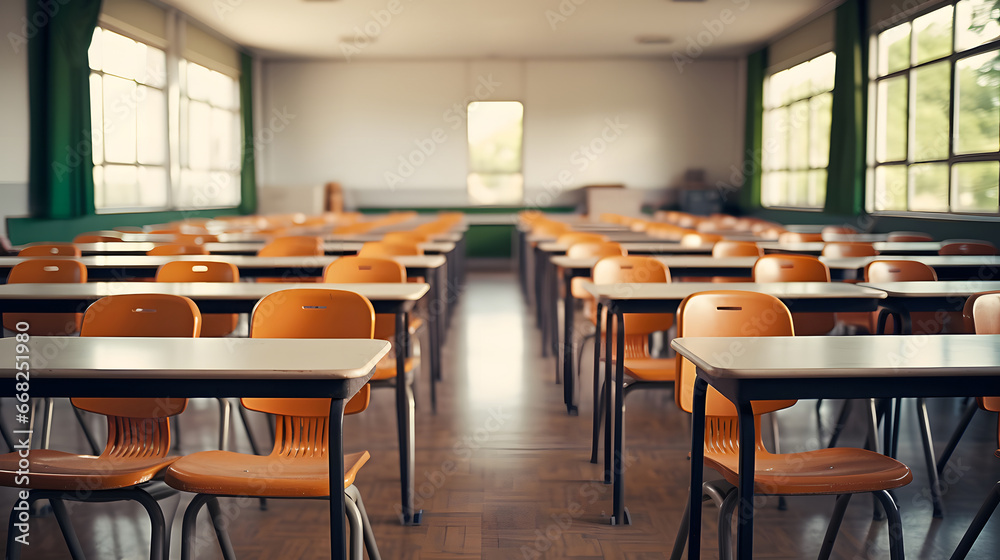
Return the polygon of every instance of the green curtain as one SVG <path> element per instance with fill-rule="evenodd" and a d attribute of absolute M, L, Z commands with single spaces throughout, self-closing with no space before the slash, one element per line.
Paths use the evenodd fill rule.
<path fill-rule="evenodd" d="M 761 206 L 761 168 L 763 113 L 763 87 L 768 58 L 767 47 L 750 54 L 747 60 L 747 93 L 744 154 L 743 170 L 744 182 L 741 191 L 740 202 L 744 211 L 751 211 Z"/>
<path fill-rule="evenodd" d="M 257 195 L 255 169 L 252 88 L 252 72 L 253 58 L 245 53 L 241 53 L 240 99 L 243 130 L 241 180 L 241 201 L 239 209 L 242 214 L 250 214 L 255 212 L 257 207 Z"/>
<path fill-rule="evenodd" d="M 94 197 L 88 50 L 101 8 L 101 0 L 74 0 L 66 3 L 27 0 L 27 18 L 38 31 L 28 39 L 29 107 L 30 129 L 29 184 L 29 206 L 32 217 L 63 219 L 94 214 Z"/>
<path fill-rule="evenodd" d="M 848 0 L 836 9 L 835 44 L 836 61 L 834 94 L 832 105 L 832 121 L 825 211 L 830 214 L 845 216 L 862 214 L 864 207 L 866 155 L 867 63 L 867 43 L 865 36 L 867 17 L 867 2 L 863 0 Z"/>

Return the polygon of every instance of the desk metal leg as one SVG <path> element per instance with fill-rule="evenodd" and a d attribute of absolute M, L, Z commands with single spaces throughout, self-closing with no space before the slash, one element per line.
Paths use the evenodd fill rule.
<path fill-rule="evenodd" d="M 738 404 L 739 416 L 739 451 L 738 455 L 739 471 L 739 483 L 738 487 L 739 497 L 737 532 L 737 559 L 742 560 L 752 560 L 753 546 L 754 486 L 755 462 L 755 425 L 752 406 L 749 401 L 742 401 Z"/>
<path fill-rule="evenodd" d="M 612 305 L 608 316 L 613 315 L 617 323 L 616 340 L 615 379 L 614 436 L 613 473 L 614 478 L 613 493 L 613 511 L 612 524 L 623 525 L 630 525 L 630 516 L 624 505 L 624 494 L 623 429 L 624 395 L 624 317 L 622 312 Z"/>
<path fill-rule="evenodd" d="M 559 326 L 558 322 L 559 308 L 559 280 L 558 269 L 553 263 L 546 252 L 547 285 L 549 288 L 549 296 L 548 300 L 550 321 L 549 326 L 551 351 L 554 358 L 555 368 L 555 378 L 556 384 L 560 383 L 562 378 L 560 367 L 561 355 L 559 343 Z"/>
<path fill-rule="evenodd" d="M 331 490 L 343 487 L 344 470 L 343 447 L 343 416 L 345 404 L 345 399 L 331 399 L 331 404 L 329 420 L 329 477 Z M 344 493 L 340 491 L 331 491 L 329 500 L 330 514 L 330 532 L 331 558 L 338 560 L 347 560 L 346 545 L 347 541 Z"/>
<path fill-rule="evenodd" d="M 437 382 L 441 380 L 441 345 L 442 335 L 440 331 L 440 310 L 434 310 L 432 304 L 428 310 L 427 317 L 428 338 L 430 347 L 427 353 L 430 360 L 430 367 L 429 376 L 432 412 L 436 414 L 437 401 L 436 386 Z"/>
<path fill-rule="evenodd" d="M 572 292 L 572 275 L 563 270 L 564 297 L 563 301 L 564 313 L 564 322 L 562 350 L 562 368 L 564 384 L 564 400 L 569 414 L 574 415 L 578 414 L 578 410 L 575 404 L 575 387 L 576 381 L 573 370 L 575 311 L 575 302 Z"/>
<path fill-rule="evenodd" d="M 706 398 L 708 383 L 699 376 L 695 381 L 693 391 L 691 449 L 691 478 L 689 494 L 688 560 L 694 560 L 700 559 L 702 504 L 702 494 L 704 459 L 705 421 Z"/>
<path fill-rule="evenodd" d="M 400 469 L 401 498 L 402 502 L 402 525 L 420 525 L 421 512 L 415 511 L 413 502 L 414 498 L 412 483 L 414 476 L 414 453 L 415 441 L 413 410 L 413 397 L 406 378 L 405 360 L 407 344 L 408 313 L 396 313 L 395 351 L 396 355 L 396 404 Z M 336 492 L 342 499 L 343 492 Z M 339 480 L 343 480 L 342 474 Z"/>
<path fill-rule="evenodd" d="M 612 345 L 613 323 L 614 315 L 609 305 L 606 312 L 605 342 L 604 393 L 604 413 L 605 417 L 604 432 L 604 480 L 605 484 L 613 483 L 612 472 L 612 424 L 613 420 L 612 403 L 612 395 L 614 376 L 614 353 Z"/>
<path fill-rule="evenodd" d="M 598 444 L 600 439 L 601 419 L 601 401 L 600 359 L 602 346 L 601 341 L 601 326 L 600 317 L 602 317 L 603 305 L 597 301 L 596 306 L 597 319 L 594 340 L 593 381 L 593 392 L 592 396 L 593 402 L 593 426 L 592 449 L 591 463 L 597 463 Z"/>

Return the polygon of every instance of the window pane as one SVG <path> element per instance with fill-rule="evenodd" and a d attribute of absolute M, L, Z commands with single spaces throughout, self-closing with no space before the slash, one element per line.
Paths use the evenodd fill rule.
<path fill-rule="evenodd" d="M 793 169 L 804 169 L 808 167 L 809 119 L 809 101 L 801 101 L 789 106 L 790 116 L 789 141 L 789 157 L 788 168 Z"/>
<path fill-rule="evenodd" d="M 956 67 L 957 80 L 956 137 L 955 152 L 961 154 L 1000 150 L 1000 69 L 1000 58 L 995 51 L 958 61 Z"/>
<path fill-rule="evenodd" d="M 834 86 L 836 59 L 836 55 L 831 52 L 820 56 L 809 62 L 809 69 L 812 88 L 811 94 L 821 93 L 833 90 Z"/>
<path fill-rule="evenodd" d="M 882 32 L 877 40 L 879 54 L 878 59 L 878 75 L 885 75 L 908 67 L 910 60 L 910 33 L 911 27 L 910 23 L 905 23 Z"/>
<path fill-rule="evenodd" d="M 140 205 L 146 207 L 168 207 L 168 181 L 166 168 L 160 167 L 152 167 L 142 166 L 138 168 L 138 175 L 140 190 Z"/>
<path fill-rule="evenodd" d="M 237 164 L 234 148 L 233 127 L 235 119 L 235 114 L 222 109 L 212 109 L 211 168 L 218 170 L 228 170 Z"/>
<path fill-rule="evenodd" d="M 89 77 L 91 113 L 92 147 L 93 163 L 98 166 L 104 162 L 104 126 L 103 97 L 102 78 L 97 74 L 91 74 Z"/>
<path fill-rule="evenodd" d="M 188 159 L 187 164 L 191 169 L 200 170 L 209 170 L 211 162 L 211 107 L 207 104 L 191 100 L 188 104 L 187 133 Z"/>
<path fill-rule="evenodd" d="M 908 168 L 910 173 L 909 190 L 909 210 L 918 211 L 931 211 L 944 212 L 948 211 L 948 185 L 949 181 L 947 164 L 941 163 L 912 165 Z"/>
<path fill-rule="evenodd" d="M 91 43 L 88 52 L 89 65 L 91 69 L 101 70 L 103 66 L 103 48 L 102 29 L 98 27 L 99 28 L 95 28 Z"/>
<path fill-rule="evenodd" d="M 875 186 L 874 209 L 879 211 L 894 210 L 906 210 L 907 192 L 907 167 L 900 165 L 880 166 L 875 169 Z"/>
<path fill-rule="evenodd" d="M 912 155 L 914 161 L 923 161 L 931 159 L 942 159 L 948 157 L 950 101 L 950 64 L 944 61 L 916 69 L 912 72 L 915 102 L 914 113 L 914 139 Z"/>
<path fill-rule="evenodd" d="M 521 203 L 523 196 L 523 176 L 519 173 L 469 173 L 468 178 L 468 193 L 472 202 L 478 204 L 500 204 Z"/>
<path fill-rule="evenodd" d="M 804 207 L 809 205 L 809 190 L 808 173 L 804 171 L 793 171 L 788 173 L 788 199 L 785 205 L 797 207 Z"/>
<path fill-rule="evenodd" d="M 958 163 L 953 166 L 954 182 L 954 193 L 952 201 L 952 211 L 980 212 L 997 212 L 1000 207 L 998 203 L 998 184 L 1000 184 L 1000 163 L 995 161 L 985 162 Z"/>
<path fill-rule="evenodd" d="M 770 132 L 765 134 L 763 144 L 763 157 L 765 169 L 788 169 L 788 137 L 789 131 L 788 108 L 783 107 L 770 111 Z"/>
<path fill-rule="evenodd" d="M 162 91 L 144 86 L 139 86 L 138 97 L 139 101 L 138 106 L 139 120 L 138 124 L 139 144 L 139 150 L 138 159 L 139 163 L 158 165 L 165 165 L 167 156 L 167 110 L 166 97 Z"/>
<path fill-rule="evenodd" d="M 829 160 L 830 139 L 832 116 L 832 93 L 825 93 L 812 98 L 810 102 L 810 128 L 809 151 L 809 168 L 826 168 Z"/>
<path fill-rule="evenodd" d="M 523 121 L 523 106 L 518 102 L 471 102 L 468 107 L 469 168 L 471 173 L 520 173 L 521 168 Z"/>
<path fill-rule="evenodd" d="M 783 171 L 779 171 L 764 174 L 762 178 L 762 204 L 769 207 L 786 205 L 787 195 L 787 173 Z"/>
<path fill-rule="evenodd" d="M 783 105 L 786 101 L 785 96 L 788 89 L 787 79 L 788 75 L 788 69 L 771 75 L 767 80 L 765 88 L 765 106 L 771 108 Z"/>
<path fill-rule="evenodd" d="M 211 96 L 212 85 L 211 76 L 211 71 L 197 64 L 187 62 L 187 68 L 186 85 L 188 98 L 204 101 L 208 101 Z"/>
<path fill-rule="evenodd" d="M 136 79 L 144 73 L 145 65 L 145 47 L 126 37 L 104 29 L 101 35 L 103 40 L 102 52 L 103 60 L 103 72 L 130 79 Z"/>
<path fill-rule="evenodd" d="M 96 166 L 93 168 L 94 184 L 94 189 L 95 207 L 99 209 L 106 206 L 104 178 L 104 170 L 103 166 Z"/>
<path fill-rule="evenodd" d="M 810 63 L 806 62 L 789 69 L 790 82 L 789 86 L 790 90 L 788 96 L 788 102 L 800 100 L 810 95 L 811 87 L 810 74 L 808 69 Z"/>
<path fill-rule="evenodd" d="M 137 179 L 137 168 L 133 166 L 113 165 L 105 165 L 104 170 L 104 206 L 111 208 L 125 208 L 138 207 L 140 202 Z"/>
<path fill-rule="evenodd" d="M 881 81 L 878 85 L 878 93 L 876 131 L 876 157 L 879 162 L 905 160 L 907 153 L 907 110 L 908 104 L 907 83 L 908 77 L 903 75 Z"/>
<path fill-rule="evenodd" d="M 822 208 L 825 203 L 827 180 L 827 171 L 824 169 L 813 170 L 808 172 L 808 199 L 805 206 L 816 208 Z"/>
<path fill-rule="evenodd" d="M 120 163 L 136 163 L 136 155 L 136 85 L 134 81 L 113 76 L 105 75 L 103 81 L 104 96 L 105 156 L 108 161 Z"/>
<path fill-rule="evenodd" d="M 955 23 L 956 41 L 956 49 L 959 51 L 975 47 L 1000 36 L 1000 25 L 997 20 L 1000 19 L 1000 9 L 995 0 L 963 0 L 956 5 Z"/>
<path fill-rule="evenodd" d="M 146 50 L 145 71 L 140 82 L 154 87 L 161 88 L 165 87 L 166 83 L 166 69 L 165 52 L 156 48 L 147 46 Z"/>
<path fill-rule="evenodd" d="M 953 10 L 951 5 L 942 8 L 913 20 L 913 29 L 915 45 L 915 65 L 948 55 L 952 52 L 952 24 Z"/>
<path fill-rule="evenodd" d="M 232 78 L 218 72 L 211 72 L 211 82 L 210 103 L 214 106 L 222 108 L 231 109 L 235 108 L 235 102 L 236 96 L 235 92 L 236 81 Z"/>

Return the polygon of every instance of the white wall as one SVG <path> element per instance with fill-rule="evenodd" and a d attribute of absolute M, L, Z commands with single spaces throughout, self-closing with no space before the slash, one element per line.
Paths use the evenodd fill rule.
<path fill-rule="evenodd" d="M 0 2 L 0 34 L 4 39 L 0 49 L 0 98 L 0 234 L 6 234 L 6 217 L 26 215 L 28 210 L 27 196 L 29 137 L 27 58 L 27 48 L 24 34 L 25 2 L 17 1 Z"/>
<path fill-rule="evenodd" d="M 473 99 L 518 100 L 525 104 L 524 159 L 526 202 L 545 206 L 559 192 L 592 183 L 623 183 L 630 187 L 653 190 L 677 185 L 687 168 L 705 168 L 709 182 L 727 181 L 741 156 L 743 128 L 738 64 L 737 60 L 696 60 L 679 71 L 671 60 L 584 60 L 357 62 L 351 63 L 274 61 L 264 63 L 261 101 L 266 119 L 256 125 L 263 165 L 260 181 L 265 189 L 307 187 L 337 179 L 349 190 L 349 200 L 361 205 L 465 205 L 467 159 L 464 106 Z M 411 167 L 400 158 L 420 163 Z"/>

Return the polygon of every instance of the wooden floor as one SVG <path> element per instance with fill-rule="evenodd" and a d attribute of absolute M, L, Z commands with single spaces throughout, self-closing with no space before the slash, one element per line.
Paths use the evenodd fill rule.
<path fill-rule="evenodd" d="M 511 273 L 472 272 L 450 328 L 444 353 L 446 382 L 441 389 L 438 415 L 431 415 L 424 376 L 418 393 L 416 477 L 417 505 L 424 510 L 423 525 L 403 528 L 397 521 L 399 490 L 392 392 L 378 390 L 367 413 L 346 419 L 346 450 L 368 449 L 373 457 L 358 479 L 384 559 L 441 559 L 474 558 L 664 559 L 669 554 L 686 499 L 688 474 L 688 420 L 665 391 L 644 391 L 630 396 L 626 417 L 627 471 L 626 498 L 634 524 L 624 527 L 608 526 L 611 490 L 600 482 L 601 466 L 590 463 L 590 391 L 584 387 L 580 417 L 568 417 L 562 402 L 562 387 L 555 384 L 553 360 L 541 358 L 540 339 Z M 1000 477 L 1000 461 L 993 457 L 996 441 L 996 417 L 980 412 L 962 442 L 944 479 L 946 519 L 933 520 L 912 404 L 904 412 L 900 458 L 914 470 L 914 483 L 896 493 L 902 510 L 907 556 L 912 559 L 947 559 L 988 491 Z M 231 501 L 223 505 L 240 559 L 318 559 L 327 557 L 328 505 L 315 501 L 270 501 L 266 512 L 253 501 Z M 790 499 L 787 511 L 779 511 L 775 499 L 761 499 L 755 527 L 755 558 L 815 558 L 834 502 L 830 496 Z M 148 524 L 137 505 L 82 504 L 71 507 L 75 525 L 92 559 L 138 559 L 148 554 Z M 835 559 L 888 558 L 885 522 L 872 521 L 872 499 L 859 496 L 852 501 L 834 551 Z M 840 403 L 825 402 L 819 420 L 812 400 L 779 413 L 783 451 L 816 448 L 818 432 L 828 430 Z M 181 417 L 183 453 L 214 446 L 217 408 L 214 401 L 198 400 Z M 33 520 L 26 559 L 60 559 L 69 557 L 53 518 L 49 516 Z M 932 403 L 932 420 L 940 449 L 962 409 L 959 401 L 942 399 Z M 65 404 L 58 411 L 54 447 L 82 452 L 78 431 Z M 996 514 L 969 557 L 995 559 L 1000 542 L 1000 516 Z M 199 527 L 199 559 L 222 558 L 205 517 Z M 704 558 L 716 558 L 715 506 L 705 506 Z M 862 438 L 859 419 L 842 440 L 842 445 L 860 445 Z M 14 492 L 1 489 L 0 507 L 9 512 Z M 172 558 L 178 558 L 179 514 L 174 523 Z M 235 430 L 233 444 L 239 450 L 249 450 L 244 434 Z M 263 445 L 264 425 L 258 422 L 255 429 Z"/>

